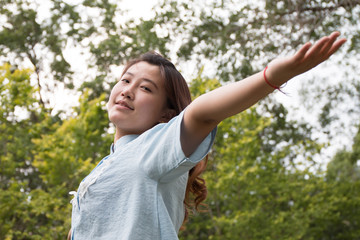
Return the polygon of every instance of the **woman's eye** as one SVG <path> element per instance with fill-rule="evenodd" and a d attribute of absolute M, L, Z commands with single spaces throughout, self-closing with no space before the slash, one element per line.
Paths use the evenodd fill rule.
<path fill-rule="evenodd" d="M 129 80 L 125 79 L 121 79 L 121 81 L 125 83 L 129 83 Z"/>
<path fill-rule="evenodd" d="M 141 88 L 148 92 L 151 92 L 151 89 L 147 87 L 143 86 Z"/>

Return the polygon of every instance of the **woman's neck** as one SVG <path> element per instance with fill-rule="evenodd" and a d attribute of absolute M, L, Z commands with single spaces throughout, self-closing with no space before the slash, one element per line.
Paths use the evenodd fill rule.
<path fill-rule="evenodd" d="M 114 144 L 121 138 L 128 135 L 138 135 L 141 133 L 134 133 L 121 131 L 120 129 L 116 129 L 114 137 Z"/>

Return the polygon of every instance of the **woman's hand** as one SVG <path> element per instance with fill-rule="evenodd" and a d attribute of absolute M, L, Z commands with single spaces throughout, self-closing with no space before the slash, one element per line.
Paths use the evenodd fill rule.
<path fill-rule="evenodd" d="M 315 67 L 326 60 L 340 48 L 346 41 L 346 39 L 337 39 L 341 33 L 338 32 L 333 32 L 331 35 L 323 37 L 313 45 L 309 43 L 304 44 L 298 52 L 294 55 L 290 57 L 275 59 L 269 63 L 268 68 L 266 72 L 266 77 L 270 83 L 276 86 L 280 86 L 290 79 L 311 69 Z"/>

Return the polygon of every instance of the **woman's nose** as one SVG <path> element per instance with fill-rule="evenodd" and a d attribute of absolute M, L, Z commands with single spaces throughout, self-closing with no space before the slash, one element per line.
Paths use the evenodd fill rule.
<path fill-rule="evenodd" d="M 133 100 L 135 95 L 134 96 L 134 92 L 131 86 L 128 86 L 126 87 L 122 90 L 121 95 L 122 96 L 129 99 Z"/>

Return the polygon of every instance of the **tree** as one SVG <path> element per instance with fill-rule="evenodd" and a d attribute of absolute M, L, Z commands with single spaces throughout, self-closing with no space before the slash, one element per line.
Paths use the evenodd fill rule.
<path fill-rule="evenodd" d="M 226 120 L 219 125 L 217 136 L 209 163 L 208 169 L 204 176 L 208 184 L 209 193 L 208 200 L 208 212 L 195 215 L 186 226 L 186 230 L 179 235 L 184 239 L 302 239 L 307 233 L 306 223 L 311 219 L 310 213 L 304 209 L 310 204 L 310 195 L 313 194 L 313 189 L 321 178 L 312 173 L 306 166 L 306 160 L 300 161 L 318 152 L 321 148 L 311 137 L 311 130 L 305 125 L 297 125 L 285 121 L 286 113 L 283 108 L 277 111 L 271 116 L 263 117 L 254 106 L 247 111 Z M 192 91 L 195 96 L 219 85 L 216 80 L 199 77 L 192 82 Z M 298 159 L 300 154 L 304 157 Z M 276 115 L 279 111 L 283 114 Z"/>
<path fill-rule="evenodd" d="M 130 58 L 150 50 L 156 50 L 178 61 L 181 71 L 191 64 L 201 71 L 190 84 L 193 97 L 229 81 L 241 79 L 264 67 L 269 60 L 283 51 L 290 52 L 299 44 L 338 29 L 346 31 L 350 43 L 346 54 L 356 59 L 359 46 L 359 1 L 264 1 L 240 4 L 233 1 L 207 1 L 206 7 L 195 1 L 162 1 L 153 19 L 121 21 L 116 20 L 127 15 L 116 1 L 84 0 L 76 4 L 60 0 L 52 0 L 42 6 L 31 0 L 1 1 L 0 53 L 2 61 L 11 63 L 2 66 L 0 76 L 0 146 L 0 176 L 1 180 L 0 205 L 0 236 L 6 239 L 64 239 L 70 227 L 70 197 L 68 192 L 77 188 L 79 183 L 102 158 L 108 154 L 108 147 L 112 141 L 112 129 L 107 120 L 105 105 L 110 86 L 114 84 L 113 67 L 121 65 Z M 316 158 L 324 147 L 313 135 L 314 127 L 297 120 L 290 120 L 287 109 L 270 97 L 243 113 L 221 123 L 205 177 L 209 188 L 208 212 L 192 216 L 186 230 L 180 234 L 185 239 L 359 239 L 359 190 L 357 137 L 352 150 L 345 149 L 337 154 L 328 166 L 328 172 L 319 171 Z M 323 85 L 319 93 L 329 93 L 331 102 L 325 101 L 321 119 L 325 128 L 335 117 L 335 103 L 340 99 L 358 99 L 359 91 L 356 72 L 355 63 L 345 60 L 340 65 L 348 75 L 343 86 L 327 88 Z M 50 96 L 54 84 L 64 84 L 66 88 L 76 87 L 81 93 L 79 104 L 67 114 L 51 111 Z M 74 74 L 65 51 L 69 45 L 83 47 L 83 57 L 88 59 L 90 73 L 80 74 L 81 83 L 76 81 L 79 73 Z M 49 6 L 47 16 L 39 16 L 39 7 Z M 33 70 L 19 70 L 29 61 Z M 310 87 L 316 84 L 307 84 L 308 89 L 319 92 Z M 31 76 L 35 76 L 36 84 L 32 83 Z M 354 83 L 350 87 L 345 82 Z"/>
<path fill-rule="evenodd" d="M 38 8 L 39 5 L 30 1 L 6 1 L 1 8 L 0 14 L 7 19 L 0 32 L 0 52 L 2 56 L 10 53 L 21 62 L 28 59 L 34 67 L 37 78 L 37 82 L 39 97 L 39 103 L 44 106 L 43 92 L 42 89 L 46 83 L 45 79 L 41 79 L 41 74 L 43 70 L 43 65 L 47 63 L 51 66 L 51 73 L 54 78 L 59 81 L 67 82 L 67 87 L 71 86 L 70 82 L 65 81 L 71 73 L 70 66 L 64 57 L 63 51 L 66 45 L 66 38 L 73 36 L 77 33 L 70 31 L 63 35 L 58 33 L 63 33 L 61 25 L 66 18 L 68 25 L 73 25 L 77 23 L 80 17 L 69 5 L 56 1 L 52 1 L 53 5 L 51 11 L 54 13 L 50 21 L 46 21 L 40 22 L 37 9 L 33 7 L 34 3 Z M 11 63 L 15 65 L 15 59 L 10 59 Z"/>
<path fill-rule="evenodd" d="M 360 179 L 360 132 L 359 130 L 356 136 L 355 136 L 353 145 L 351 151 L 345 150 L 339 150 L 334 157 L 327 167 L 327 173 L 326 178 L 331 182 L 338 182 L 343 181 L 354 182 L 358 182 Z"/>
<path fill-rule="evenodd" d="M 359 10 L 359 1 L 278 1 L 266 1 L 242 3 L 234 1 L 207 1 L 206 6 L 200 2 L 183 0 L 170 2 L 164 1 L 158 11 L 156 18 L 161 28 L 168 33 L 171 40 L 175 40 L 180 35 L 185 39 L 177 52 L 178 56 L 187 59 L 195 59 L 200 64 L 204 58 L 214 62 L 218 69 L 217 74 L 224 81 L 245 78 L 253 69 L 257 69 L 274 57 L 285 51 L 291 51 L 299 45 L 311 39 L 316 39 L 335 30 L 342 30 L 343 26 L 356 28 Z M 350 33 L 346 32 L 348 37 L 352 43 L 351 50 L 357 51 L 359 30 Z"/>
<path fill-rule="evenodd" d="M 82 51 L 82 56 L 89 59 L 88 68 L 94 70 L 96 77 L 83 73 L 81 77 L 88 80 L 80 83 L 79 89 L 84 90 L 88 88 L 94 89 L 90 96 L 94 98 L 109 90 L 111 66 L 119 65 L 131 57 L 150 50 L 159 50 L 166 53 L 165 44 L 167 39 L 159 37 L 152 30 L 154 26 L 154 21 L 147 21 L 137 25 L 132 19 L 123 23 L 115 20 L 120 16 L 126 16 L 125 12 L 120 9 L 121 5 L 108 0 L 84 0 L 77 4 L 73 4 L 62 0 L 49 0 L 41 4 L 31 0 L 3 1 L 0 13 L 4 22 L 0 30 L 0 54 L 14 66 L 28 60 L 35 70 L 40 104 L 47 109 L 53 106 L 51 95 L 58 84 L 64 84 L 66 88 L 73 89 L 78 84 L 71 68 L 66 52 L 69 48 L 80 47 Z M 40 14 L 47 11 L 49 14 Z"/>
<path fill-rule="evenodd" d="M 81 100 L 81 104 L 75 111 L 75 117 L 63 121 L 57 116 L 52 116 L 43 110 L 38 101 L 35 88 L 30 85 L 30 70 L 14 70 L 7 64 L 1 67 L 0 83 L 1 101 L 0 127 L 1 131 L 0 142 L 1 146 L 0 163 L 1 189 L 0 196 L 1 207 L 0 218 L 4 221 L 0 228 L 0 235 L 6 239 L 64 239 L 70 227 L 70 215 L 71 209 L 69 191 L 76 190 L 79 183 L 89 172 L 100 159 L 108 153 L 108 147 L 112 140 L 112 136 L 106 133 L 110 127 L 108 121 L 105 109 L 105 95 L 91 101 L 87 100 L 88 95 L 84 94 Z"/>
<path fill-rule="evenodd" d="M 36 188 L 41 184 L 41 180 L 38 176 L 37 171 L 32 164 L 34 156 L 31 152 L 34 146 L 31 139 L 41 133 L 42 129 L 38 127 L 39 120 L 43 118 L 42 113 L 38 111 L 37 99 L 35 94 L 36 90 L 30 83 L 30 78 L 31 70 L 27 69 L 23 70 L 19 70 L 12 68 L 8 63 L 0 67 L 0 91 L 1 95 L 0 112 L 0 127 L 1 131 L 0 138 L 1 149 L 0 160 L 1 191 L 0 195 L 1 201 L 1 217 L 4 223 L 0 228 L 0 235 L 8 239 L 11 235 L 16 236 L 23 231 L 24 225 L 18 224 L 24 217 L 24 221 L 28 220 L 29 216 L 24 216 L 28 209 L 28 203 L 29 191 Z"/>
<path fill-rule="evenodd" d="M 335 30 L 339 30 L 348 40 L 348 44 L 338 55 L 333 57 L 332 65 L 334 70 L 330 72 L 330 67 L 316 72 L 317 75 L 302 80 L 301 99 L 298 101 L 306 115 L 318 115 L 321 125 L 317 125 L 316 133 L 320 133 L 325 142 L 338 143 L 333 140 L 341 136 L 350 140 L 355 134 L 353 123 L 357 124 L 359 100 L 359 71 L 357 65 L 359 61 L 359 32 L 360 1 L 262 1 L 242 3 L 235 1 L 207 1 L 206 6 L 201 2 L 182 0 L 184 1 L 163 1 L 161 7 L 157 12 L 156 18 L 161 29 L 168 33 L 170 40 L 176 41 L 181 35 L 184 39 L 174 51 L 181 61 L 192 61 L 192 65 L 205 66 L 206 76 L 215 77 L 225 82 L 239 80 L 263 69 L 270 60 L 277 56 L 292 53 L 297 49 L 299 45 L 316 39 Z M 334 84 L 330 79 L 342 79 Z M 307 99 L 315 99 L 316 105 Z"/>
<path fill-rule="evenodd" d="M 326 175 L 322 182 L 320 183 L 322 187 L 315 196 L 316 201 L 312 201 L 318 205 L 317 209 L 312 208 L 312 218 L 309 225 L 308 236 L 310 235 L 314 236 L 314 239 L 324 238 L 331 239 L 359 239 L 359 230 L 360 216 L 359 218 L 360 194 L 359 188 L 360 184 L 359 151 L 359 139 L 360 134 L 358 132 L 354 139 L 352 150 L 348 151 L 344 150 L 340 150 L 328 164 Z"/>

